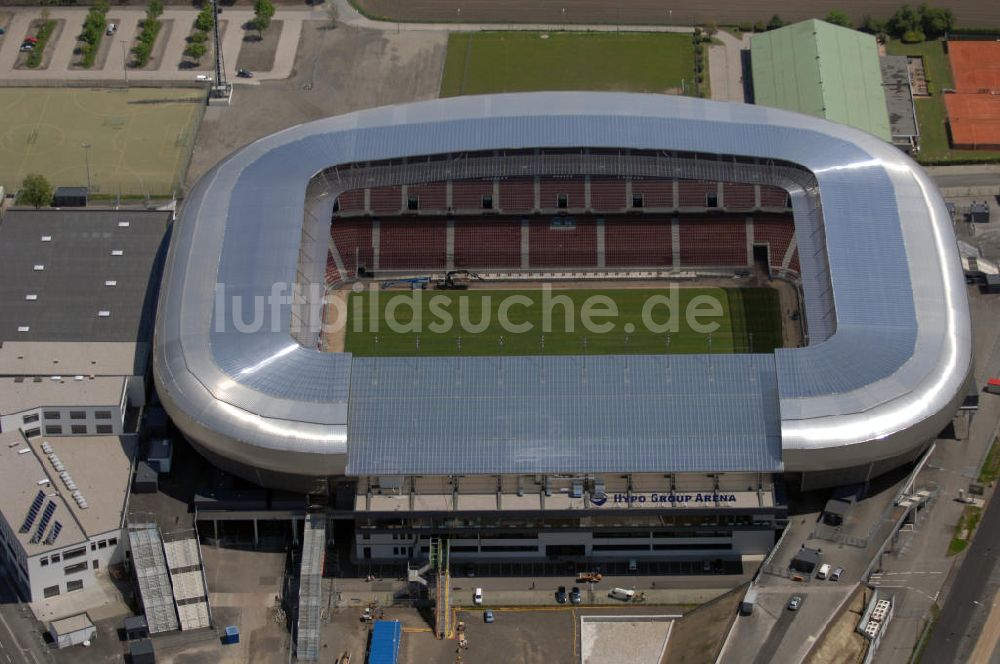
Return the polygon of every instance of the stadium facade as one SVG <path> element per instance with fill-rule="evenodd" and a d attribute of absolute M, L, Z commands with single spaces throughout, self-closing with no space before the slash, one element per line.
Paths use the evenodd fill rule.
<path fill-rule="evenodd" d="M 414 556 L 424 536 L 448 535 L 459 552 L 482 557 L 747 553 L 765 551 L 784 508 L 772 478 L 781 473 L 807 488 L 864 481 L 916 458 L 950 421 L 963 397 L 971 366 L 971 333 L 964 281 L 947 210 L 927 175 L 900 151 L 867 133 L 807 116 L 772 109 L 676 97 L 606 93 L 534 93 L 449 99 L 369 110 L 297 126 L 252 143 L 221 162 L 195 185 L 177 222 L 161 294 L 153 365 L 160 397 L 174 421 L 197 448 L 217 465 L 261 485 L 350 495 L 357 524 L 359 558 Z M 318 351 L 331 227 L 340 193 L 367 188 L 459 180 L 541 176 L 679 178 L 780 187 L 787 191 L 794 218 L 807 344 L 763 354 L 642 356 L 362 357 Z M 265 326 L 230 325 L 255 318 L 252 303 L 276 292 L 276 284 L 290 289 Z"/>

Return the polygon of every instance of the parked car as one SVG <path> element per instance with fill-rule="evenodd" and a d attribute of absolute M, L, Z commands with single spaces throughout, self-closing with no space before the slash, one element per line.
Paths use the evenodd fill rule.
<path fill-rule="evenodd" d="M 555 594 L 555 598 L 558 604 L 565 604 L 567 600 L 567 594 L 565 586 L 559 586 Z"/>
<path fill-rule="evenodd" d="M 787 608 L 792 611 L 797 611 L 800 607 L 802 603 L 802 597 L 796 595 L 791 598 L 788 603 Z"/>
<path fill-rule="evenodd" d="M 702 572 L 705 573 L 710 573 L 712 570 L 712 564 L 710 560 L 705 560 L 703 561 Z"/>
<path fill-rule="evenodd" d="M 483 593 L 482 588 L 475 588 L 473 598 L 474 605 L 483 605 Z"/>
<path fill-rule="evenodd" d="M 570 603 L 575 604 L 581 604 L 582 599 L 579 587 L 574 587 L 570 590 L 569 597 Z"/>
<path fill-rule="evenodd" d="M 31 51 L 34 49 L 34 45 L 29 43 L 22 44 L 20 48 L 21 51 Z"/>
<path fill-rule="evenodd" d="M 196 76 L 196 80 L 201 81 L 210 81 L 212 80 L 211 76 L 210 76 L 206 74 L 197 74 Z"/>
<path fill-rule="evenodd" d="M 29 35 L 24 38 L 23 42 L 26 43 L 30 43 L 34 44 L 38 42 L 38 38 L 34 36 Z"/>
<path fill-rule="evenodd" d="M 114 35 L 117 29 L 117 25 L 113 23 L 109 23 L 106 30 L 106 35 L 109 36 Z"/>
<path fill-rule="evenodd" d="M 491 610 L 486 610 L 484 613 L 484 622 L 488 624 L 494 623 L 494 612 Z"/>
<path fill-rule="evenodd" d="M 638 565 L 637 560 L 632 559 L 628 561 L 628 571 L 631 573 L 636 573 L 638 569 Z"/>
<path fill-rule="evenodd" d="M 828 563 L 823 563 L 819 568 L 816 574 L 816 579 L 823 580 L 827 579 L 831 571 L 831 567 Z"/>
<path fill-rule="evenodd" d="M 465 576 L 470 578 L 475 577 L 475 568 L 473 564 L 467 564 L 465 568 Z"/>
<path fill-rule="evenodd" d="M 0 26 L 0 35 L 4 35 L 6 31 L 4 27 Z"/>
<path fill-rule="evenodd" d="M 840 567 L 836 567 L 830 575 L 829 580 L 834 581 L 839 581 L 844 572 L 844 569 Z"/>
<path fill-rule="evenodd" d="M 626 589 L 617 587 L 608 592 L 608 596 L 625 602 L 630 602 L 635 595 L 635 591 L 631 589 Z"/>
<path fill-rule="evenodd" d="M 243 78 L 253 78 L 253 72 L 246 69 L 241 68 L 237 70 L 237 76 Z"/>

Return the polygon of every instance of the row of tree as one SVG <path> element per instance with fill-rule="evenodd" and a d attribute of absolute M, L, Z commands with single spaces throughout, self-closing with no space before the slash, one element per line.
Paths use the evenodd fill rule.
<path fill-rule="evenodd" d="M 100 0 L 91 7 L 86 16 L 80 36 L 81 45 L 80 50 L 83 56 L 81 64 L 87 68 L 91 67 L 95 59 L 107 26 L 106 21 L 106 16 L 110 6 L 104 0 Z"/>
<path fill-rule="evenodd" d="M 188 44 L 184 51 L 184 55 L 200 63 L 201 58 L 208 52 L 208 32 L 212 30 L 215 26 L 216 16 L 212 3 L 206 2 L 204 6 L 197 16 L 194 24 L 195 32 L 190 35 L 188 39 Z"/>
<path fill-rule="evenodd" d="M 955 17 L 951 9 L 932 7 L 925 3 L 916 8 L 909 5 L 902 5 L 886 22 L 867 15 L 863 17 L 859 30 L 873 34 L 898 38 L 907 43 L 917 43 L 929 38 L 935 39 L 944 35 L 955 27 Z M 824 18 L 827 22 L 850 28 L 854 27 L 850 17 L 843 11 L 833 10 Z"/>
<path fill-rule="evenodd" d="M 151 0 L 141 26 L 141 30 L 136 45 L 133 49 L 133 54 L 136 67 L 143 67 L 147 65 L 151 56 L 155 42 L 162 25 L 159 19 L 163 12 L 164 8 L 162 0 Z"/>
<path fill-rule="evenodd" d="M 907 43 L 915 43 L 930 39 L 935 39 L 944 35 L 955 27 L 955 16 L 951 9 L 934 7 L 924 3 L 915 8 L 907 4 L 900 7 L 889 19 L 884 21 L 869 15 L 864 16 L 858 29 L 868 33 L 881 36 L 898 38 Z M 767 23 L 762 21 L 740 23 L 737 27 L 743 32 L 762 32 L 784 27 L 785 21 L 776 13 Z M 851 18 L 845 11 L 835 9 L 830 11 L 824 18 L 826 22 L 849 28 L 855 27 Z"/>

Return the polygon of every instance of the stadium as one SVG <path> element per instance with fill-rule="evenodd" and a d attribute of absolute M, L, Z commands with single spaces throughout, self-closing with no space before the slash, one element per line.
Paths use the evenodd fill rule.
<path fill-rule="evenodd" d="M 532 93 L 458 98 L 368 110 L 302 125 L 256 141 L 216 165 L 191 191 L 174 230 L 156 325 L 154 368 L 159 396 L 181 432 L 214 464 L 258 485 L 328 495 L 334 515 L 355 520 L 359 559 L 410 557 L 433 537 L 451 537 L 453 553 L 475 557 L 725 556 L 766 552 L 787 510 L 778 479 L 805 489 L 863 482 L 915 459 L 950 421 L 965 393 L 971 365 L 971 334 L 964 282 L 948 213 L 932 182 L 907 156 L 869 134 L 807 116 L 772 109 L 667 96 L 608 93 Z M 608 334 L 533 332 L 516 338 L 488 325 L 476 334 L 396 332 L 383 326 L 392 297 L 410 297 L 408 324 L 437 298 L 468 298 L 479 315 L 492 310 L 485 294 L 520 299 L 522 310 L 562 294 L 574 306 L 597 294 L 623 309 L 667 291 L 687 305 L 701 295 L 718 300 L 716 332 L 698 333 L 694 325 L 646 331 L 626 326 Z"/>

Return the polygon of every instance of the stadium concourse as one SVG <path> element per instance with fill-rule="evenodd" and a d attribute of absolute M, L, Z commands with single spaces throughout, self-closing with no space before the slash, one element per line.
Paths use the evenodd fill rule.
<path fill-rule="evenodd" d="M 675 97 L 610 93 L 536 93 L 456 98 L 369 110 L 294 127 L 251 144 L 222 161 L 193 188 L 176 227 L 157 320 L 155 375 L 161 399 L 177 426 L 212 463 L 258 484 L 329 495 L 333 514 L 354 519 L 359 559 L 406 559 L 431 550 L 434 538 L 449 537 L 454 555 L 483 558 L 580 557 L 735 557 L 767 551 L 787 512 L 780 480 L 810 488 L 864 481 L 915 459 L 951 420 L 965 392 L 971 358 L 968 308 L 948 213 L 928 177 L 901 152 L 866 133 L 793 112 Z M 399 280 L 446 286 L 457 270 L 473 290 L 481 278 L 510 284 L 605 281 L 657 284 L 756 274 L 789 282 L 799 294 L 805 345 L 766 352 L 542 355 L 366 356 L 320 350 L 324 304 L 330 291 Z M 249 304 L 267 300 L 273 310 L 261 316 Z"/>

